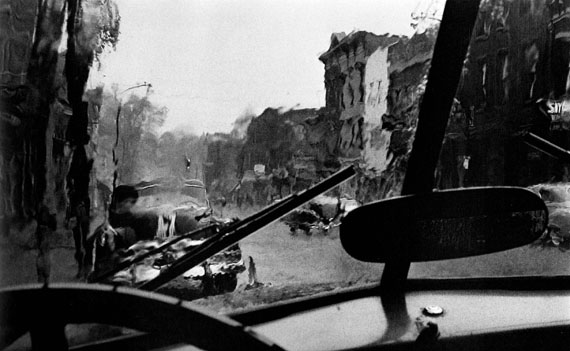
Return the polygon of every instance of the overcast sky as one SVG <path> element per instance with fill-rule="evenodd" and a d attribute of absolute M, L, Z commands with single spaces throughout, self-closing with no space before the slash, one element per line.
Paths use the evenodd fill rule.
<path fill-rule="evenodd" d="M 386 33 L 412 35 L 410 14 L 415 10 L 432 2 L 424 0 L 232 0 L 117 0 L 121 17 L 121 33 L 116 51 L 105 58 L 103 64 L 104 82 L 107 87 L 117 82 L 122 90 L 145 81 L 153 84 L 152 100 L 170 109 L 163 131 L 183 127 L 186 131 L 200 134 L 204 132 L 229 132 L 233 121 L 248 109 L 259 115 L 266 107 L 324 107 L 324 66 L 317 57 L 328 49 L 331 33 L 364 30 L 379 34 Z"/>

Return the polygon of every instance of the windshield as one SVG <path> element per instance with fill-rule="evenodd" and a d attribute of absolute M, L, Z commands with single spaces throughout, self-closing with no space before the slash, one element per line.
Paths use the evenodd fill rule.
<path fill-rule="evenodd" d="M 22 43 L 24 60 L 3 60 L 2 83 L 7 95 L 2 97 L 2 153 L 0 161 L 2 203 L 1 286 L 41 281 L 87 281 L 94 276 L 88 238 L 119 237 L 123 257 L 142 251 L 173 235 L 183 235 L 202 225 L 236 222 L 314 185 L 349 165 L 358 171 L 354 177 L 258 231 L 179 278 L 160 292 L 180 296 L 220 312 L 231 312 L 303 296 L 380 282 L 383 265 L 356 261 L 345 252 L 339 240 L 339 223 L 354 207 L 401 195 L 445 1 L 427 0 L 391 1 L 210 1 L 206 2 L 118 0 L 83 5 L 75 38 L 60 27 L 66 16 L 44 19 L 56 34 L 45 53 L 33 41 L 46 33 L 35 33 L 37 14 L 21 9 L 22 28 L 29 28 Z M 522 186 L 541 195 L 551 210 L 551 231 L 538 243 L 491 255 L 411 265 L 409 278 L 569 274 L 570 242 L 566 227 L 569 171 L 567 165 L 524 143 L 530 132 L 568 149 L 568 18 L 565 2 L 484 0 L 475 26 L 447 126 L 433 183 L 436 190 L 482 186 Z M 128 217 L 131 224 L 120 227 L 108 218 L 112 190 L 127 183 L 134 186 L 123 194 L 121 211 L 147 214 Z M 207 238 L 205 234 L 177 246 L 164 266 Z M 153 260 L 139 280 L 152 279 L 161 269 Z M 383 227 L 371 217 L 369 225 L 372 234 Z M 160 182 L 176 184 L 175 190 L 162 191 Z M 31 116 L 47 116 L 36 129 Z M 0 38 L 12 38 L 9 30 L 1 30 Z M 160 211 L 143 211 L 158 206 Z"/>

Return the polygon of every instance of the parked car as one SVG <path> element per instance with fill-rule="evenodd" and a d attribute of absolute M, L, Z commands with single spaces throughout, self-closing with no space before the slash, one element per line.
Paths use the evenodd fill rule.
<path fill-rule="evenodd" d="M 231 224 L 233 220 L 214 217 L 204 184 L 198 180 L 157 179 L 149 182 L 141 182 L 132 186 L 118 186 L 111 203 L 108 226 L 102 226 L 94 235 L 95 244 L 94 271 L 90 280 L 100 282 L 119 283 L 127 286 L 136 287 L 158 276 L 162 270 L 216 234 L 216 230 L 198 230 L 202 228 L 220 228 Z M 201 265 L 191 269 L 161 288 L 163 292 L 188 299 L 233 291 L 237 285 L 237 275 L 245 270 L 245 265 L 242 259 L 238 243 L 213 256 Z M 156 249 L 174 239 L 176 243 L 133 265 L 123 264 L 134 258 Z M 131 205 L 125 211 L 123 203 L 130 201 Z M 110 230 L 115 232 L 113 239 L 108 238 Z M 122 265 L 123 269 L 117 270 Z"/>

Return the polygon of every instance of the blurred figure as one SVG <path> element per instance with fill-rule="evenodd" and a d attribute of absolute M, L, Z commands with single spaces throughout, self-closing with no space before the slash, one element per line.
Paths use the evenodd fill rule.
<path fill-rule="evenodd" d="M 38 254 L 36 258 L 36 269 L 38 278 L 38 282 L 45 284 L 49 282 L 51 271 L 51 261 L 50 244 L 49 240 L 52 234 L 57 228 L 57 222 L 54 214 L 49 213 L 49 209 L 44 205 L 41 206 L 38 212 L 37 219 L 36 238 L 38 250 Z"/>
<path fill-rule="evenodd" d="M 93 164 L 93 159 L 88 159 L 84 145 L 88 143 L 90 137 L 86 136 L 84 140 L 74 147 L 71 164 L 67 177 L 69 204 L 67 211 L 67 224 L 68 228 L 72 229 L 75 245 L 75 258 L 78 264 L 77 278 L 85 278 L 89 271 L 92 259 L 91 255 L 92 247 L 87 239 L 89 233 L 90 215 L 89 183 L 90 179 L 90 174 Z"/>

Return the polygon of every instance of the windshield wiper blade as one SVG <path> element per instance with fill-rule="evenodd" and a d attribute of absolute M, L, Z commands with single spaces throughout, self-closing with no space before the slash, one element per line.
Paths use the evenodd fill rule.
<path fill-rule="evenodd" d="M 354 166 L 349 166 L 332 175 L 332 176 L 301 192 L 290 196 L 284 200 L 268 207 L 261 211 L 243 220 L 223 229 L 217 234 L 206 241 L 177 260 L 159 275 L 153 279 L 139 286 L 139 289 L 150 291 L 155 290 L 175 278 L 192 268 L 200 264 L 212 256 L 230 247 L 259 229 L 271 223 L 319 195 L 339 185 L 356 174 L 356 170 Z"/>
<path fill-rule="evenodd" d="M 142 261 L 147 258 L 160 253 L 177 243 L 185 239 L 200 238 L 206 237 L 207 239 L 201 244 L 186 253 L 190 255 L 198 252 L 199 248 L 209 244 L 218 240 L 225 235 L 249 224 L 256 221 L 263 216 L 270 212 L 274 211 L 279 208 L 283 208 L 290 205 L 296 198 L 294 194 L 285 198 L 277 203 L 267 207 L 260 211 L 255 213 L 236 223 L 232 223 L 221 229 L 219 225 L 209 225 L 181 235 L 163 243 L 159 246 L 143 253 L 127 259 L 121 262 L 111 269 L 98 275 L 90 280 L 90 284 L 100 282 L 133 265 Z"/>
<path fill-rule="evenodd" d="M 111 269 L 89 280 L 89 283 L 95 283 L 100 282 L 131 266 L 132 265 L 140 262 L 147 258 L 160 253 L 175 244 L 185 239 L 189 239 L 197 237 L 204 237 L 202 236 L 210 237 L 219 230 L 217 225 L 209 225 L 176 237 L 168 241 L 167 241 L 155 248 L 138 255 L 136 255 L 121 262 Z"/>

